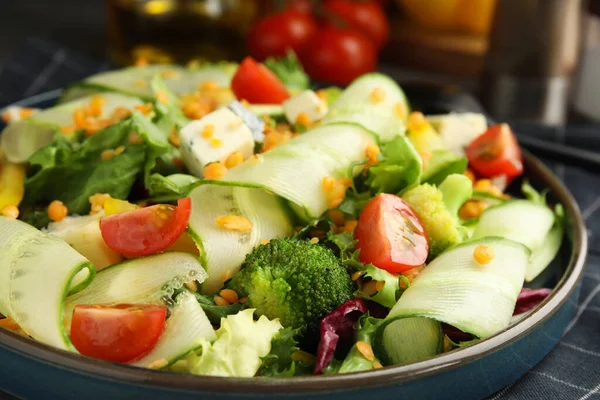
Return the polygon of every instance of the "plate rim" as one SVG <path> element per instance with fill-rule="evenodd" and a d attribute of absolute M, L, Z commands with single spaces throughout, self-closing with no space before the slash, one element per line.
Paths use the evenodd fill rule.
<path fill-rule="evenodd" d="M 200 376 L 153 370 L 118 364 L 82 356 L 35 341 L 4 329 L 0 330 L 0 346 L 21 356 L 64 369 L 77 374 L 90 374 L 100 379 L 130 383 L 157 388 L 203 392 L 214 392 L 266 394 L 281 394 L 293 392 L 297 394 L 355 390 L 389 386 L 420 379 L 439 373 L 453 370 L 464 364 L 482 359 L 508 346 L 531 333 L 555 314 L 570 297 L 582 278 L 587 253 L 588 241 L 585 223 L 578 205 L 570 192 L 555 174 L 527 150 L 523 150 L 526 170 L 543 181 L 564 207 L 573 224 L 574 233 L 571 253 L 565 273 L 549 296 L 529 315 L 510 327 L 471 346 L 418 362 L 399 366 L 391 366 L 376 370 L 325 376 L 233 378 L 227 377 Z M 39 102 L 57 99 L 64 89 L 54 89 L 18 101 L 4 107 L 17 106 L 32 106 Z"/>

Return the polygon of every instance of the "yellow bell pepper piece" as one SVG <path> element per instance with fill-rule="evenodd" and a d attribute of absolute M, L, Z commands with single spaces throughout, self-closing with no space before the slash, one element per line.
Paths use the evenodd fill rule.
<path fill-rule="evenodd" d="M 10 163 L 5 159 L 3 154 L 0 149 L 0 210 L 2 210 L 5 206 L 10 205 L 18 206 L 23 198 L 24 192 L 25 166 L 21 164 Z"/>
<path fill-rule="evenodd" d="M 104 211 L 106 216 L 111 215 L 133 210 L 140 208 L 138 205 L 130 203 L 126 201 L 112 198 L 107 198 L 104 203 Z"/>

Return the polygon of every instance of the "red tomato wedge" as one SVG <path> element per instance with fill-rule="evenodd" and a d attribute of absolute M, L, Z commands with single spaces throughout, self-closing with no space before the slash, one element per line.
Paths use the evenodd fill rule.
<path fill-rule="evenodd" d="M 106 244 L 113 250 L 127 256 L 141 256 L 154 254 L 166 249 L 176 241 L 186 229 L 191 211 L 191 199 L 187 198 L 178 199 L 177 207 L 169 205 L 156 205 L 103 217 L 100 222 L 101 234 Z"/>
<path fill-rule="evenodd" d="M 75 306 L 71 323 L 71 340 L 76 349 L 84 355 L 109 361 L 123 363 L 130 363 L 149 353 L 156 345 L 164 329 L 167 312 L 167 308 L 163 306 L 122 304 L 113 306 L 99 305 L 82 305 Z"/>
<path fill-rule="evenodd" d="M 366 264 L 371 263 L 377 267 L 392 273 L 399 273 L 416 267 L 425 263 L 428 253 L 428 244 L 425 230 L 419 218 L 404 200 L 397 196 L 390 194 L 380 194 L 371 200 L 366 206 L 359 217 L 358 224 L 355 230 L 355 237 L 358 241 L 357 247 L 360 251 L 359 256 L 360 261 Z"/>
<path fill-rule="evenodd" d="M 508 124 L 500 124 L 489 127 L 487 131 L 478 137 L 467 147 L 466 152 L 471 168 L 483 177 L 490 178 L 500 176 L 506 176 L 507 182 L 523 173 L 523 167 L 522 154 L 517 139 Z"/>
<path fill-rule="evenodd" d="M 244 99 L 251 103 L 260 104 L 279 104 L 290 97 L 285 86 L 274 73 L 262 64 L 256 62 L 252 57 L 246 57 L 242 62 L 232 79 L 231 88 L 238 99 Z"/>

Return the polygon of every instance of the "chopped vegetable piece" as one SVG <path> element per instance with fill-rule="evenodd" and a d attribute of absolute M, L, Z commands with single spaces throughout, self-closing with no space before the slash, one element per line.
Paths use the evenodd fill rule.
<path fill-rule="evenodd" d="M 552 291 L 552 289 L 546 288 L 534 289 L 526 288 L 522 288 L 518 296 L 517 301 L 513 315 L 519 315 L 529 311 L 539 305 Z"/>
<path fill-rule="evenodd" d="M 361 250 L 359 257 L 360 261 L 367 264 L 371 263 L 377 267 L 392 272 L 401 272 L 421 265 L 426 261 L 428 253 L 428 245 L 425 230 L 419 218 L 406 202 L 397 196 L 388 194 L 382 194 L 377 196 L 367 204 L 359 218 L 355 233 L 358 243 L 357 248 Z"/>
<path fill-rule="evenodd" d="M 336 348 L 344 342 L 347 344 L 352 342 L 353 329 L 354 325 L 361 315 L 367 312 L 367 307 L 363 300 L 359 299 L 351 299 L 341 305 L 321 320 L 320 327 L 320 332 L 321 336 L 318 347 L 316 364 L 313 373 L 316 375 L 323 373 L 324 369 L 332 362 Z"/>
<path fill-rule="evenodd" d="M 81 354 L 114 362 L 125 363 L 130 363 L 149 353 L 156 345 L 164 329 L 167 312 L 167 308 L 163 306 L 122 304 L 113 306 L 93 305 L 82 305 L 75 306 L 71 322 L 71 339 L 74 345 Z"/>
<path fill-rule="evenodd" d="M 240 65 L 231 82 L 232 89 L 238 99 L 245 99 L 251 103 L 266 104 L 280 104 L 289 97 L 287 90 L 284 85 L 275 74 L 262 64 L 258 63 L 250 57 L 246 57 Z"/>
<path fill-rule="evenodd" d="M 178 199 L 177 207 L 166 205 L 157 205 L 107 216 L 101 219 L 100 224 L 102 236 L 109 247 L 117 252 L 130 256 L 138 256 L 155 254 L 166 249 L 177 240 L 186 229 L 191 210 L 191 200 L 188 198 Z"/>
<path fill-rule="evenodd" d="M 467 148 L 466 153 L 469 160 L 469 164 L 476 172 L 485 177 L 491 178 L 504 175 L 509 180 L 522 174 L 523 170 L 522 154 L 515 136 L 510 127 L 506 124 L 500 124 L 489 127 L 487 131 L 474 140 Z"/>

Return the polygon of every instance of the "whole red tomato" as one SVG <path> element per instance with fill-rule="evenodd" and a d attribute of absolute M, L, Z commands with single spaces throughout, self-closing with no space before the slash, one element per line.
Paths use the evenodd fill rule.
<path fill-rule="evenodd" d="M 301 12 L 291 9 L 269 15 L 257 22 L 251 29 L 248 36 L 247 41 L 248 48 L 251 55 L 258 60 L 263 60 L 270 56 L 285 56 L 288 49 L 294 50 L 297 54 L 302 51 L 310 38 L 314 35 L 317 30 L 317 24 L 313 17 L 308 13 Z"/>
<path fill-rule="evenodd" d="M 374 70 L 377 62 L 377 54 L 372 42 L 365 35 L 350 29 L 340 28 L 333 26 L 328 26 L 323 28 L 313 36 L 300 56 L 304 69 L 315 80 L 336 84 L 347 85 L 359 76 Z"/>
<path fill-rule="evenodd" d="M 373 42 L 378 50 L 387 42 L 389 35 L 389 22 L 381 5 L 376 1 L 329 0 L 326 0 L 323 5 L 325 12 L 338 18 L 346 22 L 349 27 L 368 36 Z"/>

